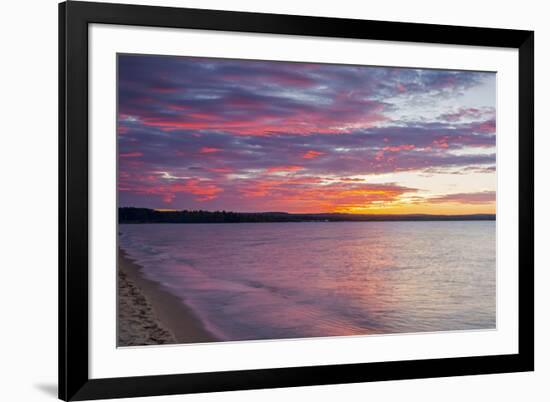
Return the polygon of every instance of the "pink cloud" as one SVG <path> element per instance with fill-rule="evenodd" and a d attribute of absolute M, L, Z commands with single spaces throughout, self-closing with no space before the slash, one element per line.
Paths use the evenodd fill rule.
<path fill-rule="evenodd" d="M 141 152 L 129 152 L 127 153 L 121 153 L 120 152 L 119 157 L 124 158 L 135 158 L 143 156 L 143 153 Z"/>
<path fill-rule="evenodd" d="M 494 133 L 496 130 L 496 124 L 495 120 L 490 120 L 474 125 L 472 128 L 474 132 L 487 133 Z"/>
<path fill-rule="evenodd" d="M 179 179 L 166 185 L 159 176 L 147 175 L 131 174 L 127 172 L 123 172 L 119 174 L 119 191 L 128 191 L 135 194 L 148 195 L 158 195 L 166 205 L 174 201 L 178 193 L 185 193 L 193 195 L 196 201 L 203 202 L 215 199 L 224 190 L 212 181 L 198 178 Z M 133 181 L 138 181 L 139 185 L 127 185 Z"/>
<path fill-rule="evenodd" d="M 383 148 L 384 151 L 393 152 L 397 152 L 405 150 L 411 150 L 415 148 L 415 145 L 409 144 L 404 144 L 406 145 L 391 146 L 387 146 Z"/>
<path fill-rule="evenodd" d="M 443 136 L 443 137 L 436 139 L 432 142 L 432 146 L 433 144 L 435 148 L 445 149 L 449 148 L 449 142 L 448 144 L 449 137 L 447 136 Z"/>
<path fill-rule="evenodd" d="M 125 134 L 129 132 L 129 128 L 126 126 L 119 124 L 117 128 L 117 133 L 121 135 Z"/>
<path fill-rule="evenodd" d="M 449 194 L 430 198 L 430 202 L 437 203 L 448 203 L 471 204 L 481 204 L 492 203 L 496 201 L 496 193 L 493 191 L 482 191 L 484 192 L 465 193 L 461 193 Z"/>
<path fill-rule="evenodd" d="M 202 154 L 216 153 L 221 151 L 221 149 L 220 148 L 210 147 L 202 147 L 199 152 Z"/>

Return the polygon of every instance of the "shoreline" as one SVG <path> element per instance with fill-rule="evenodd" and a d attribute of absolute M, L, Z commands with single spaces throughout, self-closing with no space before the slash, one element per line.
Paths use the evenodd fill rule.
<path fill-rule="evenodd" d="M 117 260 L 117 347 L 168 344 L 200 343 L 220 341 L 206 329 L 198 316 L 177 297 L 162 288 L 157 282 L 147 279 L 141 272 L 142 268 L 126 254 L 119 246 Z"/>

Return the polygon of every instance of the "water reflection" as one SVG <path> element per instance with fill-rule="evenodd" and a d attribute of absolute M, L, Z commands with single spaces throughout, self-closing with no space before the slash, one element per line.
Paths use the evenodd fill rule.
<path fill-rule="evenodd" d="M 342 222 L 337 223 L 260 223 L 256 224 L 120 225 L 121 246 L 143 266 L 148 277 L 158 281 L 196 310 L 210 329 L 223 339 L 233 340 L 365 334 L 495 328 L 495 222 Z"/>

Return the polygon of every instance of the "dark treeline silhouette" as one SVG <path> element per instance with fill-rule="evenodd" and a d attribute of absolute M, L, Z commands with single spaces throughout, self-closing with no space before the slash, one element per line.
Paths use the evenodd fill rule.
<path fill-rule="evenodd" d="M 436 215 L 418 214 L 398 215 L 326 213 L 302 214 L 294 214 L 282 212 L 271 212 L 251 213 L 220 211 L 186 210 L 176 211 L 167 211 L 144 208 L 122 207 L 118 209 L 118 223 L 236 223 L 269 222 L 324 222 L 353 221 L 442 221 L 495 220 L 495 214 L 448 215 Z"/>

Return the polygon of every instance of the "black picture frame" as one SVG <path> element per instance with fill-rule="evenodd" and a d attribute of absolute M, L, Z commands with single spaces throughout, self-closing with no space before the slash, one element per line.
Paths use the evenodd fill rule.
<path fill-rule="evenodd" d="M 517 30 L 374 21 L 192 9 L 70 1 L 59 4 L 59 398 L 66 400 L 82 400 L 281 387 L 498 373 L 534 370 L 534 32 Z M 513 48 L 519 50 L 519 257 L 518 264 L 519 286 L 519 342 L 517 354 L 318 366 L 98 379 L 89 379 L 88 268 L 88 50 L 88 25 L 93 23 L 157 27 L 188 28 L 206 30 L 347 38 Z"/>

